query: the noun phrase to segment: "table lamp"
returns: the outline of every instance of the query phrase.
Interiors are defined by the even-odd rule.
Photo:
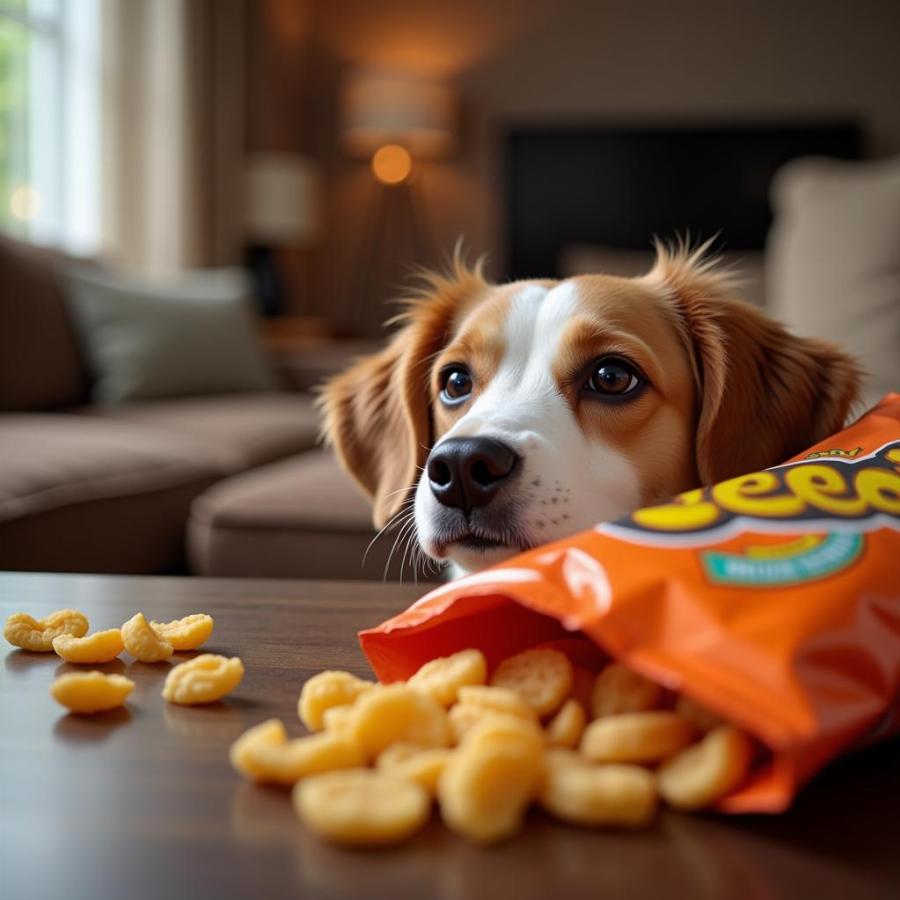
[[[299,155],[276,153],[258,153],[248,157],[245,172],[245,232],[247,239],[247,264],[255,280],[260,308],[264,315],[273,316],[282,311],[284,296],[283,282],[274,251],[279,248],[300,248],[308,245],[318,234],[318,176],[315,165],[307,158]]]

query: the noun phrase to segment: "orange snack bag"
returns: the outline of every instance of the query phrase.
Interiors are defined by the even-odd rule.
[[[360,634],[362,648],[382,681],[407,678],[427,660],[473,646],[485,653],[491,671],[502,658],[549,641],[560,647],[590,642],[606,654],[668,689],[678,691],[750,733],[770,751],[747,782],[717,805],[725,812],[778,812],[788,807],[799,788],[837,755],[900,731],[900,394],[890,394],[857,422],[782,465],[700,489],[526,553],[490,569],[439,587],[388,622]]]

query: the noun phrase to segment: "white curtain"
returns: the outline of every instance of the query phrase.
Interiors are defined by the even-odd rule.
[[[188,268],[239,262],[242,250],[244,121],[244,0],[103,0],[103,230],[106,253],[125,267],[161,277]]]

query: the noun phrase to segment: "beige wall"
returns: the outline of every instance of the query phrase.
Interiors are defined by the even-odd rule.
[[[336,149],[334,108],[342,65],[375,64],[444,77],[459,84],[464,104],[460,150],[451,160],[420,166],[415,186],[444,253],[462,233],[473,253],[490,252],[500,267],[500,133],[506,122],[702,121],[833,115],[858,115],[868,130],[873,153],[900,153],[900,3],[895,0],[748,0],[739,3],[722,0],[618,0],[309,0],[269,0],[251,5],[256,76],[251,85],[250,148],[301,150],[319,157],[328,185],[324,235],[310,258],[307,295],[297,306],[325,314],[347,309],[357,260],[365,257],[361,225],[375,198],[375,186],[363,164],[344,159]],[[403,270],[382,266],[372,276],[369,297],[389,296]],[[370,300],[362,318],[370,329],[382,313]]]

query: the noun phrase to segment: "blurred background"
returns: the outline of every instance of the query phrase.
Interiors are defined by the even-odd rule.
[[[560,277],[590,270],[636,275],[650,268],[653,235],[708,237],[745,276],[745,296],[798,331],[841,341],[867,366],[867,402],[900,385],[900,5],[892,0],[740,0],[735,3],[577,0],[0,0],[0,568],[295,577],[412,577],[412,547],[391,531],[373,544],[367,504],[318,444],[312,388],[385,339],[384,321],[416,268],[444,266],[459,238],[470,260],[486,253],[492,278]]]

